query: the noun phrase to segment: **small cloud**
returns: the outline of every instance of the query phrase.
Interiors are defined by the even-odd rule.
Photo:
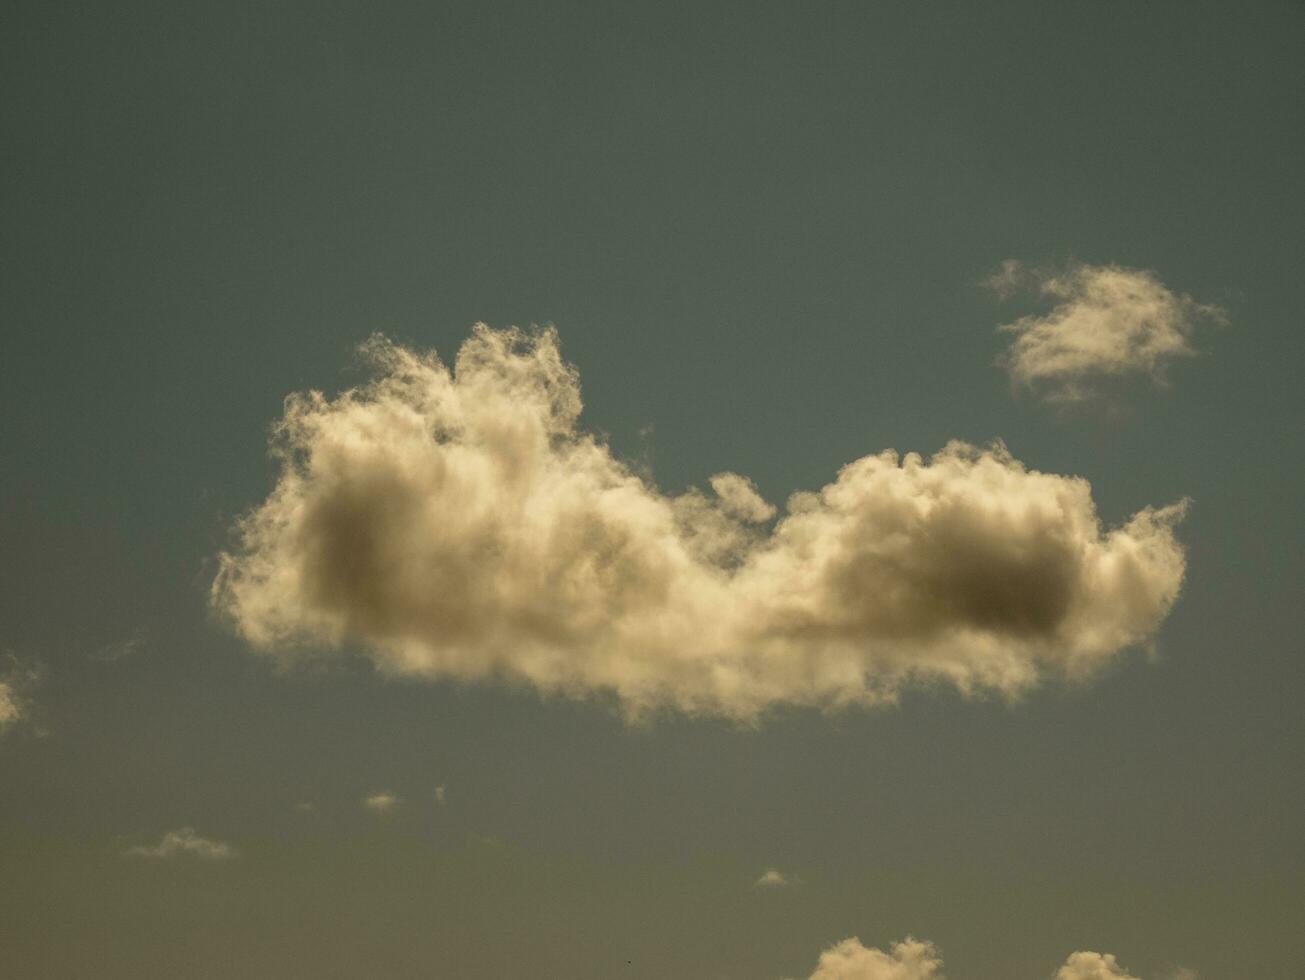
[[[1198,324],[1227,322],[1226,310],[1169,290],[1152,271],[1115,266],[1073,263],[1063,270],[1033,269],[1011,258],[984,284],[1004,299],[1018,292],[1034,292],[1054,304],[1047,313],[1025,316],[997,328],[1015,337],[997,364],[1007,372],[1015,386],[1032,390],[1048,401],[1062,403],[1080,402],[1100,394],[1107,383],[1131,377],[1149,377],[1157,386],[1165,383],[1165,371],[1174,361],[1196,355],[1193,337]]]
[[[7,682],[0,682],[0,731],[18,721],[22,713],[16,692],[12,688]]]
[[[317,808],[315,804],[307,801],[303,801],[295,804],[295,810],[302,812],[315,812]]]
[[[1082,951],[1073,953],[1055,975],[1054,980],[1138,980],[1119,965],[1115,955]]]
[[[820,956],[815,970],[809,980],[942,980],[942,959],[938,949],[930,943],[908,938],[891,946],[887,952],[863,945],[856,936],[844,940],[825,950]]]
[[[226,860],[238,856],[237,850],[228,843],[202,837],[191,827],[184,827],[177,830],[166,832],[157,844],[148,846],[143,845],[133,846],[125,852],[126,856],[150,859],[169,859],[177,857],[191,857],[207,861]]]
[[[381,791],[365,798],[362,804],[372,811],[380,814],[387,813],[393,810],[399,804],[399,797],[389,791]]]
[[[435,788],[435,800],[438,805],[443,806],[446,804],[446,787],[442,784]]]
[[[149,629],[143,627],[137,627],[129,636],[111,643],[95,651],[90,655],[92,660],[107,663],[114,663],[134,657],[145,649],[150,637]]]
[[[31,727],[30,702],[27,692],[39,683],[42,671],[39,663],[6,652],[0,659],[0,735],[20,725]],[[45,734],[37,725],[35,732],[39,735]]]
[[[799,879],[793,875],[787,875],[773,868],[769,868],[754,883],[754,887],[765,888],[778,888],[790,886],[798,883]]]
[[[940,950],[931,943],[910,938],[891,945],[887,951],[863,945],[855,936],[839,942],[823,951],[809,980],[943,980],[943,964]],[[1080,951],[1072,954],[1054,975],[1053,980],[1139,980],[1120,966],[1114,955]],[[1188,970],[1174,975],[1175,980],[1191,980],[1196,976]]]

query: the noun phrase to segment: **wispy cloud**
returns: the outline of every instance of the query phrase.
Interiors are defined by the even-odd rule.
[[[436,787],[434,794],[435,800],[438,805],[442,806],[446,805],[446,786],[442,784]]]
[[[43,670],[38,661],[7,652],[0,653],[0,735],[23,726],[39,734],[45,734],[39,726],[32,726],[32,709],[31,690],[39,684]]]
[[[390,812],[399,804],[400,798],[392,792],[380,791],[363,799],[363,806],[376,813],[382,814]]]
[[[210,861],[227,860],[238,856],[238,852],[231,844],[201,836],[191,827],[183,827],[166,833],[157,844],[132,846],[125,851],[126,856],[149,859],[165,859],[188,857]]]
[[[1020,292],[1032,292],[1053,302],[1049,312],[1022,317],[999,328],[1015,337],[998,362],[1016,386],[1032,390],[1053,402],[1079,402],[1102,392],[1102,385],[1112,380],[1141,375],[1163,384],[1167,367],[1176,360],[1196,355],[1193,336],[1199,323],[1226,322],[1225,310],[1169,290],[1153,272],[1116,266],[1073,263],[1061,270],[1035,269],[1011,258],[985,283],[1004,298]]]
[[[107,663],[114,663],[134,657],[145,649],[150,639],[150,631],[144,627],[138,627],[127,636],[102,647],[91,654],[91,659]]]
[[[211,599],[255,647],[292,658],[348,644],[366,648],[386,673],[434,678],[506,679],[577,697],[609,691],[633,714],[660,706],[749,720],[777,704],[837,706],[891,702],[912,681],[945,680],[966,693],[986,689],[1014,697],[1050,673],[1086,677],[1154,634],[1178,594],[1185,556],[1172,531],[1184,507],[1145,508],[1118,527],[1102,528],[1086,480],[1030,470],[1000,444],[982,448],[954,442],[930,458],[888,450],[847,464],[825,488],[792,495],[779,519],[749,481],[736,474],[717,474],[711,491],[666,495],[581,428],[579,377],[561,358],[555,332],[495,331],[481,325],[463,346],[451,371],[435,357],[375,338],[364,348],[377,369],[374,382],[331,399],[315,391],[290,397],[273,446],[282,470],[272,495],[240,523],[238,547],[223,556]]]
[[[17,694],[8,682],[0,681],[0,732],[4,731],[7,727],[18,721],[22,714],[22,710]]]

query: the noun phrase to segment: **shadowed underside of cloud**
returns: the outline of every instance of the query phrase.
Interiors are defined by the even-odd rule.
[[[252,645],[292,660],[346,645],[362,646],[387,673],[435,678],[498,679],[574,696],[611,692],[631,714],[659,706],[747,719],[776,704],[835,706],[890,701],[910,681],[944,680],[965,692],[989,690],[1015,696],[1049,672],[1082,678],[1153,634],[1177,596],[1184,573],[1184,554],[1171,531],[1184,505],[1143,510],[1117,529],[1100,526],[1086,480],[1030,471],[999,444],[984,449],[954,442],[930,459],[888,451],[849,463],[822,490],[793,494],[780,518],[747,478],[727,473],[711,478],[712,493],[663,494],[577,425],[581,406],[578,376],[560,357],[555,331],[495,330],[479,325],[449,370],[433,353],[414,352],[375,336],[363,348],[377,371],[371,383],[329,399],[316,391],[291,396],[272,440],[280,474],[271,495],[239,523],[234,550],[222,555],[211,601]]]
[[[944,980],[941,955],[933,944],[909,938],[891,946],[888,952],[866,947],[856,938],[850,938],[838,943],[823,952],[809,980]],[[1054,980],[1139,980],[1118,965],[1114,955],[1076,951],[1054,975]],[[1188,978],[1195,976],[1187,971]]]
[[[1201,322],[1225,322],[1225,312],[1217,306],[1198,303],[1188,296],[1170,291],[1152,272],[1110,265],[1098,266],[1076,263],[1061,271],[1033,269],[1011,258],[986,284],[1004,297],[1023,291],[1035,292],[1056,303],[1048,313],[1023,317],[998,329],[1014,335],[1014,341],[998,362],[1016,386],[1031,389],[1053,402],[1077,402],[1099,393],[1104,383],[1127,376],[1146,376],[1162,384],[1167,366],[1177,359],[1196,355],[1191,336]]]

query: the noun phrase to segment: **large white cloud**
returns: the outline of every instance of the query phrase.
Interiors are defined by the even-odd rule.
[[[908,938],[891,946],[888,952],[866,947],[854,936],[837,943],[823,952],[809,980],[944,980],[941,955],[933,944]],[[1054,980],[1138,980],[1119,965],[1114,955],[1091,952],[1074,952],[1055,974]],[[1189,971],[1181,971],[1188,978],[1196,976]]]
[[[1015,260],[1007,260],[988,284],[1004,296],[1026,289],[1040,294],[1055,303],[1048,313],[1023,317],[999,328],[1015,337],[999,362],[1017,386],[1033,389],[1051,401],[1076,402],[1100,392],[1103,383],[1131,375],[1143,375],[1162,383],[1166,367],[1174,360],[1195,355],[1192,333],[1199,322],[1223,322],[1225,311],[1170,290],[1151,272],[1112,265],[1098,266],[1075,263],[1060,271],[1030,268]]]
[[[376,336],[364,347],[377,372],[373,382],[330,399],[317,392],[290,396],[272,442],[281,471],[271,495],[239,523],[236,547],[221,557],[212,600],[253,646],[293,659],[344,646],[361,646],[385,672],[434,678],[499,679],[575,696],[609,691],[632,713],[661,705],[746,719],[777,703],[831,706],[892,700],[909,681],[947,680],[962,690],[1019,694],[1048,673],[1086,677],[1126,648],[1150,639],[1179,592],[1185,559],[1172,531],[1184,505],[1144,509],[1113,530],[1101,527],[1086,480],[1031,471],[999,444],[984,449],[953,442],[931,458],[888,451],[849,463],[820,491],[794,494],[772,528],[773,509],[742,476],[718,473],[711,491],[668,495],[641,478],[577,423],[581,405],[578,377],[562,360],[554,331],[496,331],[480,325],[462,347],[451,371],[432,354],[407,350]]]

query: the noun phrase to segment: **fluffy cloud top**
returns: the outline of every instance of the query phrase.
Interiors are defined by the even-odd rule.
[[[158,844],[146,846],[133,846],[126,851],[127,856],[151,859],[166,859],[180,857],[191,857],[203,860],[224,860],[236,857],[238,853],[232,845],[200,836],[193,827],[185,827],[165,833]]]
[[[932,944],[909,938],[893,945],[887,953],[875,948],[867,948],[855,937],[841,941],[822,953],[810,980],[942,980],[942,961],[937,950]]]
[[[936,946],[909,938],[892,946],[888,952],[866,947],[855,937],[841,941],[823,952],[809,980],[943,980],[941,956]],[[1118,965],[1114,955],[1089,952],[1075,952],[1055,974],[1054,980],[1138,980]]]
[[[554,331],[495,330],[479,325],[449,370],[433,353],[413,352],[375,336],[363,349],[376,368],[374,381],[331,399],[318,392],[291,395],[272,439],[280,475],[269,497],[239,523],[237,546],[222,556],[211,599],[253,646],[294,659],[344,645],[362,647],[390,673],[467,680],[500,679],[576,697],[609,691],[632,713],[660,706],[747,719],[776,704],[835,706],[890,701],[910,681],[946,680],[966,692],[986,689],[1014,696],[1050,672],[1081,678],[1152,635],[1179,593],[1185,557],[1172,532],[1184,505],[1144,509],[1118,528],[1101,527],[1086,480],[1031,471],[999,444],[985,449],[954,442],[929,459],[887,451],[851,462],[820,491],[794,494],[770,530],[775,511],[741,475],[718,474],[709,493],[666,494],[642,479],[578,424],[581,404],[578,376],[561,358]]]
[[[1074,952],[1055,975],[1055,980],[1138,980],[1119,966],[1114,955],[1089,952]]]
[[[793,876],[784,874],[776,869],[772,868],[766,870],[754,883],[755,887],[766,888],[780,888],[794,884],[796,880]]]
[[[1038,292],[1056,304],[1046,314],[1026,316],[998,328],[1015,336],[999,363],[1017,386],[1034,389],[1050,400],[1064,402],[1079,401],[1097,392],[1103,381],[1130,375],[1146,375],[1162,383],[1166,366],[1176,359],[1195,355],[1191,334],[1200,321],[1224,321],[1225,313],[1216,306],[1197,303],[1188,296],[1170,292],[1151,271],[1073,263],[1063,272],[1030,269],[1016,260],[1007,260],[987,284],[1004,296],[1024,290]]]

